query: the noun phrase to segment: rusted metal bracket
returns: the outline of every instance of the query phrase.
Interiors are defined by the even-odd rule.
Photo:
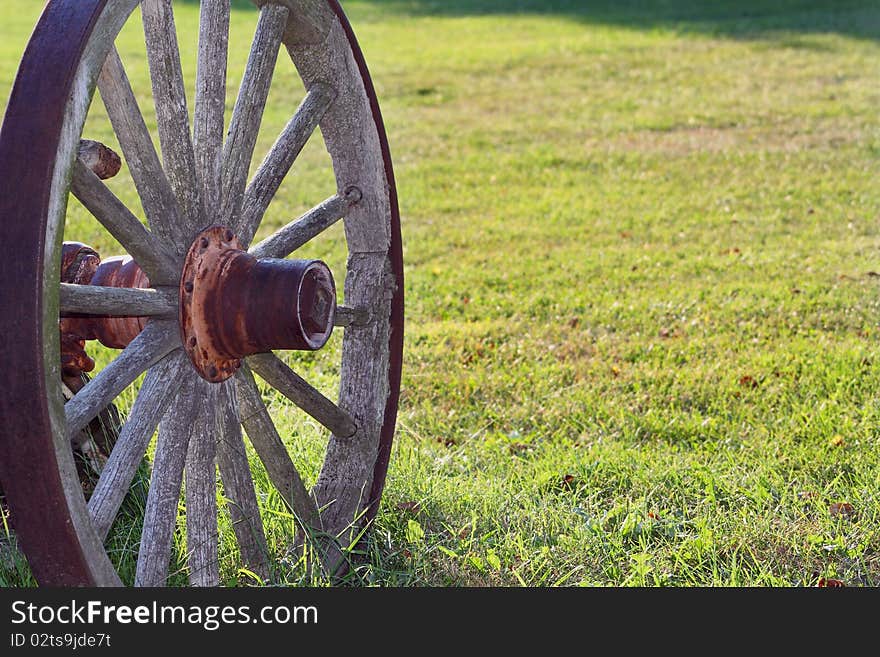
[[[61,361],[62,377],[66,385],[75,392],[81,387],[80,374],[93,371],[95,363],[85,351],[86,338],[83,334],[86,328],[78,317],[62,317],[59,322],[61,349]],[[94,249],[78,242],[65,242],[62,247],[61,282],[89,285],[100,263],[100,257]]]
[[[108,347],[120,349],[128,345],[143,329],[147,321],[147,317],[116,317],[104,315],[68,314],[60,318],[62,376],[66,378],[65,382],[75,393],[80,374],[93,371],[95,364],[85,351],[85,343],[89,340],[97,340]],[[134,260],[127,256],[114,256],[102,261],[96,250],[77,242],[65,242],[62,247],[62,265],[61,282],[108,287],[131,288],[149,288],[149,280]]]
[[[97,177],[103,180],[113,177],[120,171],[122,163],[120,156],[106,145],[96,141],[83,139],[80,142],[78,150],[78,159],[86,166],[93,171]]]

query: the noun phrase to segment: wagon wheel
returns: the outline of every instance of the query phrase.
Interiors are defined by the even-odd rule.
[[[39,583],[53,585],[117,585],[121,582],[103,544],[132,479],[158,427],[134,584],[162,585],[167,579],[179,498],[184,490],[190,583],[218,585],[216,482],[219,472],[243,561],[256,572],[267,572],[266,542],[242,435],[247,436],[271,480],[303,526],[333,540],[320,551],[329,570],[339,569],[341,552],[375,514],[385,479],[397,411],[403,329],[402,262],[398,209],[389,153],[375,94],[353,32],[336,0],[254,0],[260,11],[252,47],[224,142],[224,107],[230,0],[201,0],[197,79],[191,132],[170,0],[50,0],[24,53],[0,135],[0,174],[14,190],[0,196],[0,278],[5,306],[0,322],[4,370],[20,384],[0,396],[0,473],[21,544]],[[141,276],[136,286],[58,284],[68,194],[73,193],[130,255]],[[318,125],[332,160],[337,193],[256,245],[250,244],[268,206],[307,139]],[[125,347],[65,405],[60,385],[59,317],[85,313],[95,315],[93,328],[114,326]],[[148,230],[77,154],[84,123],[97,84],[145,213]],[[86,500],[77,478],[69,441],[144,372],[145,377],[93,494]],[[327,429],[328,441],[317,482],[309,492],[279,436],[252,372]],[[280,46],[288,52],[308,92],[249,183],[247,177]],[[140,3],[156,111],[161,163],[114,45],[115,37]],[[319,349],[335,326],[343,332],[338,401],[331,401],[293,371],[272,349]],[[342,306],[336,306],[334,275],[321,261],[282,260],[342,217],[348,253]]]

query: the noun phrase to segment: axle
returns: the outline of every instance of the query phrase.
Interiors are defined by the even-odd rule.
[[[95,363],[85,352],[85,341],[96,340],[110,348],[124,348],[140,333],[147,321],[147,317],[120,317],[77,314],[64,316],[60,319],[62,375],[75,379],[80,373],[93,371]],[[149,281],[143,272],[129,256],[116,256],[102,261],[94,249],[78,242],[64,242],[62,249],[61,282],[110,287],[149,288]]]
[[[179,285],[179,321],[182,343],[194,367],[202,377],[211,382],[220,382],[232,376],[245,356],[277,349],[316,350],[324,346],[332,333],[336,310],[336,294],[333,276],[326,264],[317,260],[258,259],[244,251],[232,231],[222,226],[213,226],[197,234],[185,259]],[[119,349],[126,347],[144,328],[148,318],[77,314],[63,316],[60,321],[63,375],[71,378],[92,370],[95,364],[85,351],[85,341],[96,340],[108,347]],[[130,256],[113,256],[102,261],[96,251],[81,243],[65,242],[62,251],[62,282],[120,288],[148,288],[151,282]]]

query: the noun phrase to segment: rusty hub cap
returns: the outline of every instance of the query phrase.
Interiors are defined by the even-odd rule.
[[[211,382],[220,382],[232,376],[245,356],[277,349],[315,350],[322,348],[332,332],[335,317],[336,297],[334,278],[326,264],[317,260],[258,259],[246,253],[232,230],[222,226],[212,226],[197,235],[186,256],[180,282],[180,323],[183,345],[200,376]]]

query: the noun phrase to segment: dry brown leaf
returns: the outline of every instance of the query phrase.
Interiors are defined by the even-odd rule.
[[[829,511],[832,516],[849,516],[854,514],[854,508],[851,503],[843,502],[833,503],[829,505]]]

